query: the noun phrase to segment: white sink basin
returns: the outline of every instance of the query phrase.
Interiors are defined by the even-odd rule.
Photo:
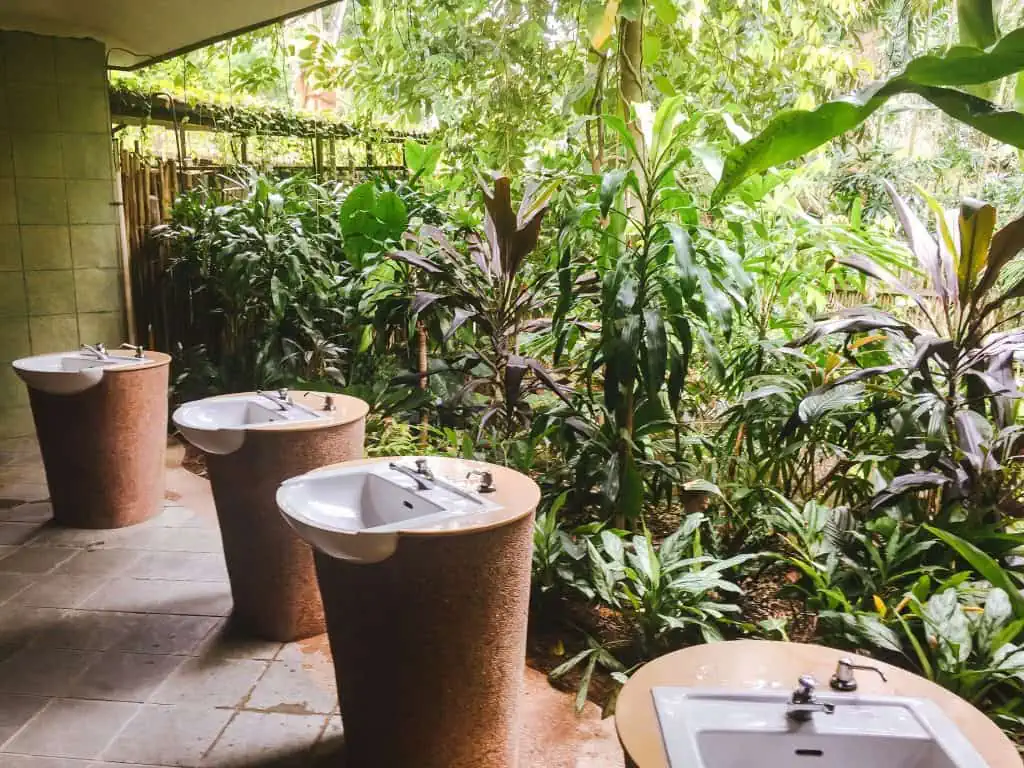
[[[761,768],[865,768],[986,768],[986,763],[940,708],[930,701],[898,697],[817,694],[818,701],[835,705],[833,714],[816,712],[805,722],[797,722],[785,716],[790,693],[724,691],[676,687],[656,687],[651,690],[671,768],[745,768],[754,764]]]
[[[107,368],[138,365],[151,362],[144,357],[139,359],[133,356],[111,356],[105,359],[100,359],[90,355],[77,352],[66,352],[33,356],[13,361],[12,366],[19,377],[31,388],[51,394],[76,394],[98,384]]]
[[[171,419],[188,441],[205,452],[215,454],[228,454],[238,450],[244,442],[247,431],[290,422],[307,422],[321,418],[320,414],[296,404],[287,405],[283,410],[268,399],[254,394],[244,394],[227,397],[220,396],[191,402],[182,405],[174,411]]]
[[[390,467],[391,460],[386,460],[311,472],[286,481],[278,489],[276,500],[285,518],[301,537],[317,549],[335,558],[357,562],[372,563],[384,560],[394,553],[400,534],[440,532],[472,526],[501,507],[455,482],[435,477],[429,489],[420,489],[412,478]],[[413,458],[399,461],[402,466],[413,467]]]

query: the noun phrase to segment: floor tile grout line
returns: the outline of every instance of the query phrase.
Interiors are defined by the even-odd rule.
[[[13,742],[18,736],[23,731],[50,706],[50,704],[58,697],[43,696],[39,696],[35,694],[14,694],[17,695],[24,695],[31,696],[35,695],[38,698],[46,698],[46,703],[29,718],[7,739],[0,743],[0,753],[3,753],[3,747]]]
[[[232,714],[227,720],[222,728],[218,732],[205,751],[200,756],[197,765],[202,766],[206,759],[215,748],[222,738],[233,721],[238,717],[240,710],[233,708]]]
[[[139,716],[145,706],[145,703],[139,703],[134,713],[122,725],[92,759],[96,762],[108,762],[102,756],[114,743],[127,728],[129,724]]]

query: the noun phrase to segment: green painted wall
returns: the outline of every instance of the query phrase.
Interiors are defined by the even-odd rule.
[[[33,434],[25,387],[10,369],[10,361],[22,356],[77,348],[81,342],[116,345],[124,340],[123,301],[118,244],[118,210],[113,204],[115,197],[104,45],[93,40],[57,38],[0,30],[0,438]]]

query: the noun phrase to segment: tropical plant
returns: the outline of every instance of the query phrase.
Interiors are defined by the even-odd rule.
[[[848,641],[882,653],[888,659],[908,665],[916,672],[952,691],[964,699],[987,712],[1012,735],[1019,733],[1024,716],[1024,615],[1006,590],[986,583],[968,581],[969,572],[939,583],[925,576],[893,608],[881,603],[879,612],[865,615],[860,625],[840,615],[828,617],[846,626]]]
[[[250,171],[231,181],[224,192],[203,187],[182,196],[174,208],[172,223],[152,229],[153,236],[168,244],[172,257],[168,266],[168,288],[191,298],[191,305],[177,308],[187,314],[177,320],[184,332],[183,351],[193,358],[191,369],[214,381],[222,391],[236,391],[306,381],[338,380],[344,351],[343,312],[338,306],[338,280],[344,268],[343,237],[331,212],[338,210],[333,192],[300,176],[277,182]],[[207,354],[214,369],[199,368],[194,357]]]
[[[605,465],[603,491],[608,509],[614,510],[616,526],[633,525],[640,517],[645,487],[639,464],[647,460],[651,469],[667,469],[644,444],[644,438],[674,426],[681,428],[677,413],[696,338],[715,371],[721,372],[721,358],[712,334],[717,328],[729,333],[735,303],[740,303],[751,281],[742,268],[741,257],[710,227],[701,224],[694,196],[679,188],[674,178],[682,163],[694,157],[688,142],[701,121],[695,116],[684,119],[682,98],[668,98],[654,114],[646,104],[636,105],[636,125],[606,114],[605,122],[618,134],[626,151],[626,166],[608,171],[602,176],[598,201],[583,203],[576,216],[584,230],[596,226],[600,245],[594,267],[601,279],[600,340],[592,351],[585,375],[589,393],[599,370],[602,404],[592,403],[576,423],[579,432],[590,440],[587,450]],[[564,321],[571,307],[575,281],[562,278],[553,329],[563,336],[574,331]],[[566,276],[572,249],[563,243],[559,273]],[[684,479],[669,469],[672,483],[681,483]],[[674,443],[680,445],[680,432],[676,431]]]
[[[708,523],[703,513],[692,513],[684,519],[678,529],[657,544],[650,534],[628,536],[622,531],[607,529],[583,539],[590,578],[582,588],[586,595],[616,610],[628,612],[636,623],[637,641],[645,656],[650,657],[677,646],[686,639],[701,638],[706,642],[723,639],[723,628],[738,623],[739,605],[728,601],[726,594],[738,595],[743,592],[729,576],[730,572],[760,555],[749,553],[720,559],[705,551],[700,530]]]
[[[798,347],[835,334],[880,333],[891,345],[888,355],[863,368],[847,348],[857,367],[854,371],[824,384],[810,397],[829,400],[848,388],[882,377],[899,380],[883,388],[889,398],[895,395],[892,428],[903,460],[896,476],[870,500],[871,508],[887,507],[920,490],[939,491],[937,511],[947,522],[965,515],[977,523],[997,521],[1000,508],[1017,494],[1016,482],[1005,466],[1021,461],[1020,427],[1016,426],[1014,356],[1024,349],[1024,333],[1012,327],[1024,314],[1012,301],[1024,296],[1024,274],[1005,285],[999,278],[1024,247],[1024,219],[1018,219],[995,233],[996,211],[979,201],[966,200],[958,211],[944,212],[932,198],[924,195],[938,222],[939,242],[934,241],[907,203],[888,187],[911,248],[935,298],[930,302],[882,265],[854,253],[841,258],[840,262],[865,274],[912,302],[923,321],[916,324],[870,306],[840,311],[815,324],[807,334],[794,342]]]
[[[479,423],[481,430],[493,420],[506,440],[529,421],[531,410],[530,395],[546,388],[571,405],[568,396],[540,360],[519,354],[519,340],[537,313],[546,309],[551,273],[543,269],[531,269],[527,259],[537,245],[548,198],[553,190],[550,186],[528,189],[517,211],[512,207],[510,178],[495,175],[492,188],[484,185],[486,213],[483,239],[475,231],[465,235],[468,253],[457,250],[443,230],[425,224],[405,238],[420,250],[393,250],[390,257],[415,267],[419,286],[411,306],[412,313],[422,316],[426,310],[443,310],[449,321],[441,339],[442,344],[452,339],[465,325],[475,333],[462,335],[461,345],[447,369],[461,371],[468,378],[455,395],[455,405],[480,412]]]

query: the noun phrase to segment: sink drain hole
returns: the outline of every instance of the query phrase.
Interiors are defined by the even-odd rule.
[[[824,753],[822,749],[795,749],[795,754],[799,756],[822,757]]]

